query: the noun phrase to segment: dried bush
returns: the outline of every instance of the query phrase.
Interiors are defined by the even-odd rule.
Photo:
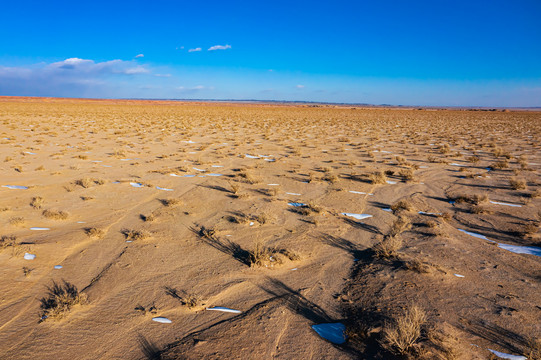
[[[63,280],[63,284],[59,284],[54,281],[52,286],[48,288],[47,296],[40,299],[41,304],[40,307],[42,312],[41,315],[41,321],[48,319],[55,319],[57,320],[65,316],[67,312],[69,312],[72,307],[79,304],[84,304],[88,301],[85,293],[80,293],[74,285]]]
[[[385,324],[383,333],[384,345],[394,352],[402,355],[407,353],[413,346],[420,337],[422,328],[427,319],[426,314],[419,306],[413,305],[403,311],[403,313],[396,317],[391,321]]]

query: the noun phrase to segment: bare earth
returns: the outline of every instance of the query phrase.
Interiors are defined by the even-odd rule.
[[[485,359],[496,356],[488,350],[540,359],[541,346],[534,341],[541,336],[541,263],[539,226],[541,219],[541,116],[540,112],[391,109],[133,101],[13,98],[0,98],[0,359],[381,359],[404,358],[443,359]],[[418,338],[403,352],[386,335],[405,310],[419,307],[426,315]],[[76,288],[74,301],[60,312],[47,302],[48,288],[65,281]],[[347,342],[335,345],[319,336],[310,326],[336,322],[345,325]],[[534,254],[515,254],[500,244],[527,246]],[[392,240],[398,245],[383,254],[381,243]],[[225,307],[241,313],[206,310],[213,307]],[[343,213],[373,215],[361,220]],[[152,321],[158,317],[169,319],[170,323]]]

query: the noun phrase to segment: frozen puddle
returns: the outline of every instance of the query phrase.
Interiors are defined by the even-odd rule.
[[[184,175],[183,177],[187,178],[191,178],[197,176],[195,175]]]
[[[485,236],[481,234],[476,233],[467,231],[462,229],[458,229],[458,230],[467,234],[474,237],[490,241],[493,241],[491,240],[490,240]]]
[[[344,324],[340,323],[327,323],[323,324],[313,325],[312,328],[318,335],[334,344],[342,344],[346,342],[346,338],[345,333],[346,328]]]
[[[155,317],[151,319],[156,322],[161,323],[168,324],[173,322],[169,319],[164,317]]]
[[[508,251],[519,254],[528,254],[532,255],[539,256],[541,257],[541,249],[540,247],[528,246],[521,246],[513,245],[498,243],[498,247],[499,247]]]
[[[37,231],[46,231],[50,230],[50,228],[40,227],[31,227],[30,230]]]
[[[233,313],[239,314],[243,312],[242,311],[228,308],[224,307],[213,307],[211,308],[206,308],[206,310],[220,311],[224,312]]]
[[[387,180],[386,183],[389,184],[398,184],[396,183],[398,182],[394,181]]]
[[[498,205],[508,206],[515,207],[522,207],[522,205],[507,203],[504,202],[490,201],[490,203]]]
[[[55,264],[54,269],[61,269],[64,267],[61,265],[56,265]]]
[[[487,350],[491,352],[491,353],[501,358],[511,360],[527,360],[527,357],[519,355],[513,355],[504,353],[490,349]]]
[[[297,193],[292,193],[286,192],[286,194],[296,196],[301,196],[301,194]]]
[[[350,217],[352,217],[358,220],[361,220],[372,217],[372,215],[367,214],[363,214],[345,213],[340,213],[343,215]]]
[[[206,170],[201,169],[194,167],[192,168],[195,170],[201,172],[205,172]]]
[[[140,188],[144,187],[144,185],[140,183],[129,182],[131,183],[129,184],[133,187]]]
[[[258,156],[248,155],[250,154],[245,154],[246,159],[247,158],[254,159],[259,159],[259,158]]]
[[[522,246],[506,244],[501,243],[497,243],[497,246],[502,249],[518,254],[527,254],[541,257],[541,248],[533,246]],[[486,236],[479,234],[460,229],[458,230],[475,237],[489,241],[494,243],[495,241],[486,238]]]
[[[164,188],[157,186],[156,189],[166,191],[173,191],[173,189]]]
[[[372,196],[374,195],[373,193],[369,193],[357,191],[348,191],[351,193],[357,194],[368,195]]]
[[[420,211],[417,213],[424,215],[431,215],[433,216],[442,215],[442,213],[436,213],[428,212]]]
[[[289,202],[288,205],[295,207],[301,207],[306,205],[307,204],[296,202]]]
[[[25,186],[13,185],[3,185],[1,186],[6,188],[13,189],[27,189],[29,188]]]
[[[33,260],[37,257],[36,256],[35,254],[25,253],[24,258],[26,260]]]
[[[222,174],[216,173],[210,173],[206,175],[208,176],[217,177],[222,176]]]

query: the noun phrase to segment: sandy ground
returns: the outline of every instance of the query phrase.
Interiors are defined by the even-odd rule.
[[[541,113],[511,112],[346,108],[263,105],[13,98],[0,98],[0,309],[0,358],[5,359],[370,359],[375,358],[486,359],[493,355],[487,349],[515,355],[534,356],[532,340],[541,336],[541,258],[533,254],[516,254],[497,244],[517,245],[517,249],[539,250],[541,143]],[[384,335],[404,309],[420,306],[428,317],[415,344],[402,355]],[[39,308],[53,282],[73,284],[87,300],[56,316]],[[343,323],[346,327],[344,344],[334,344],[320,337],[310,326],[327,323]],[[394,237],[401,242],[392,256],[382,256],[376,244],[387,237],[399,217],[411,225]],[[222,306],[242,313],[205,310]],[[372,215],[361,220],[342,213]],[[381,184],[372,175],[387,171]],[[153,322],[156,317],[168,318],[170,323]]]

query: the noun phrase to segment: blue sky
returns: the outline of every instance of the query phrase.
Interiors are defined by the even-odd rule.
[[[107,98],[130,98],[264,99],[370,103],[375,104],[485,106],[541,106],[541,0],[491,1],[434,0],[430,1],[280,1],[157,1],[145,3],[118,1],[69,2],[21,1],[4,3],[0,12],[0,95],[57,96]]]

